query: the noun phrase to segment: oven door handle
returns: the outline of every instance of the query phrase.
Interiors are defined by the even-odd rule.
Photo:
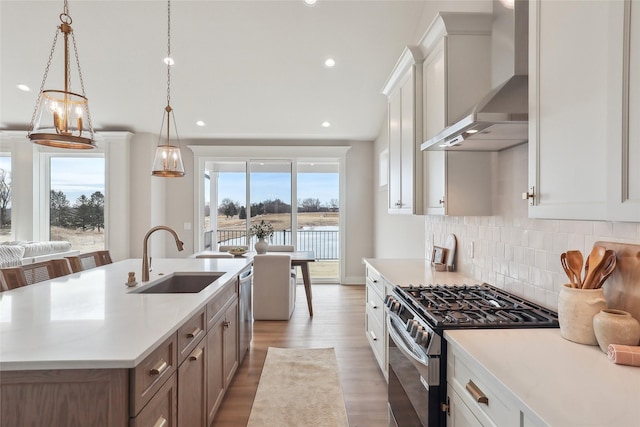
[[[390,336],[396,344],[397,348],[407,357],[415,363],[419,364],[422,368],[428,368],[429,363],[427,358],[420,358],[412,349],[408,348],[404,340],[400,334],[396,332],[395,325],[393,324],[391,315],[388,315],[386,320],[388,332]]]

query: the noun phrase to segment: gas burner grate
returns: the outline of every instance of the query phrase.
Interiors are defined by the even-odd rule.
[[[480,285],[459,285],[447,286],[437,285],[400,287],[399,292],[404,300],[411,304],[422,317],[434,327],[453,328],[473,327],[480,328],[541,327],[558,327],[557,314],[548,309],[488,284],[484,283]]]

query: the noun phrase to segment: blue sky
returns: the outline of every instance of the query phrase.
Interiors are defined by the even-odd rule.
[[[94,192],[99,191],[105,194],[104,182],[105,170],[104,168],[105,164],[104,158],[94,157],[75,158],[67,157],[51,157],[51,189],[57,191],[62,191],[66,195],[70,205],[74,205],[78,197],[84,194],[85,196],[90,197]]]
[[[298,199],[303,200],[308,198],[319,199],[322,204],[327,204],[333,199],[339,199],[339,184],[338,173],[298,173]],[[254,202],[259,201],[279,199],[291,205],[291,179],[289,173],[260,173],[257,180],[254,174],[251,184],[251,196]],[[245,173],[220,173],[219,178],[219,200],[228,198],[245,206]]]

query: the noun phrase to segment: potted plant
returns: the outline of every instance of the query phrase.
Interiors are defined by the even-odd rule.
[[[261,220],[260,224],[253,224],[250,229],[251,234],[257,236],[258,240],[255,244],[255,249],[258,254],[263,254],[267,252],[268,246],[268,242],[264,239],[271,238],[274,232],[272,224]]]

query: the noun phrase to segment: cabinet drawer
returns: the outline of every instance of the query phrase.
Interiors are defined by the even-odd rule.
[[[377,317],[367,310],[366,319],[366,334],[368,340],[382,371],[386,373],[386,359],[385,332],[382,324],[378,321]]]
[[[384,324],[384,311],[385,309],[383,300],[379,293],[375,291],[368,285],[366,288],[366,311],[376,318],[380,324]]]
[[[131,389],[130,410],[131,416],[135,416],[147,403],[162,386],[169,377],[175,372],[177,365],[177,341],[176,334],[172,334],[172,336],[168,339],[141,362],[140,364],[130,371],[130,384]]]
[[[506,393],[501,392],[499,384],[491,380],[489,376],[482,371],[480,367],[476,367],[465,358],[461,358],[458,354],[454,354],[449,347],[448,352],[448,383],[459,396],[464,403],[483,425],[507,426],[520,424],[520,413],[515,403],[511,401]]]
[[[178,330],[177,336],[178,354],[178,365],[181,364],[196,346],[199,341],[205,336],[206,332],[205,313],[205,308],[201,310],[182,326]]]
[[[166,382],[137,416],[130,419],[129,427],[177,427],[177,383],[176,376],[174,373],[170,379]]]
[[[220,294],[207,304],[206,310],[207,322],[207,331],[216,323],[217,316],[221,313],[221,309],[226,305],[226,303],[238,295],[238,285],[237,280],[233,283],[228,285],[222,290]]]
[[[385,292],[383,279],[377,271],[371,268],[367,268],[367,275],[366,277],[367,281],[367,285],[374,287],[379,294],[383,296]]]

